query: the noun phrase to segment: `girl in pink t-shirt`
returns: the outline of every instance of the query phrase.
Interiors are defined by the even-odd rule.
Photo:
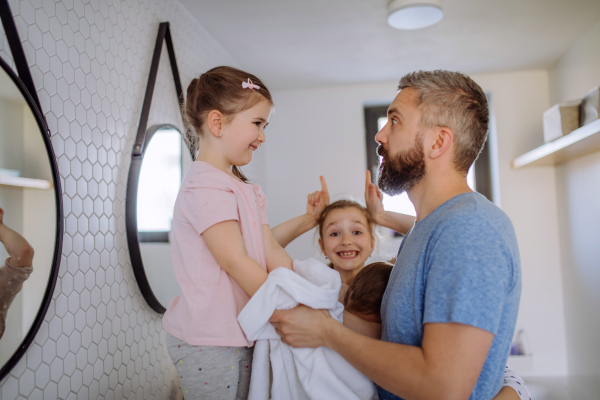
[[[167,331],[167,349],[177,369],[185,399],[247,399],[254,343],[247,340],[237,321],[237,316],[249,299],[267,279],[267,273],[280,266],[292,269],[292,260],[274,238],[269,227],[266,210],[267,201],[259,186],[250,184],[238,167],[248,164],[252,159],[253,152],[265,142],[264,129],[268,123],[273,107],[272,97],[265,85],[255,76],[231,67],[215,67],[192,81],[187,90],[184,117],[187,127],[186,136],[199,153],[182,183],[175,205],[172,230],[173,268],[183,293],[171,301],[163,318],[163,324]]]

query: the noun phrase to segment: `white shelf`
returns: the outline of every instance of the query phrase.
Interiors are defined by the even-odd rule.
[[[38,179],[25,178],[21,177],[16,177],[4,175],[0,175],[0,186],[17,187],[23,188],[44,189],[53,189],[53,183],[50,181]]]
[[[514,159],[511,166],[515,169],[527,166],[549,166],[561,164],[586,155],[600,151],[600,119],[588,124],[560,138],[545,144],[533,150]]]

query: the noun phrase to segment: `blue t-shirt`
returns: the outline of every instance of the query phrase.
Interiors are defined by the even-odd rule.
[[[381,313],[382,323],[382,340],[421,347],[425,323],[461,323],[481,328],[495,335],[481,373],[470,397],[471,400],[488,400],[494,397],[501,388],[504,369],[515,327],[521,291],[521,275],[517,241],[512,224],[504,212],[478,193],[465,193],[452,198],[437,208],[423,220],[418,222],[403,240],[382,303]],[[378,387],[380,400],[400,398]]]

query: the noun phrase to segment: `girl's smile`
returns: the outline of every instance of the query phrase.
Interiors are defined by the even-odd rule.
[[[359,252],[357,251],[342,251],[344,252],[340,252],[336,253],[342,258],[348,259],[349,258],[354,258],[358,256]]]

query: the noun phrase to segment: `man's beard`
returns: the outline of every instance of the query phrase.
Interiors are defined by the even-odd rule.
[[[425,160],[424,153],[422,149],[423,145],[422,136],[418,133],[415,142],[415,146],[411,149],[400,153],[395,156],[389,156],[389,150],[385,149],[382,144],[378,147],[377,152],[383,159],[379,167],[378,187],[385,193],[391,196],[394,196],[410,190],[418,183],[422,180],[425,174]]]

